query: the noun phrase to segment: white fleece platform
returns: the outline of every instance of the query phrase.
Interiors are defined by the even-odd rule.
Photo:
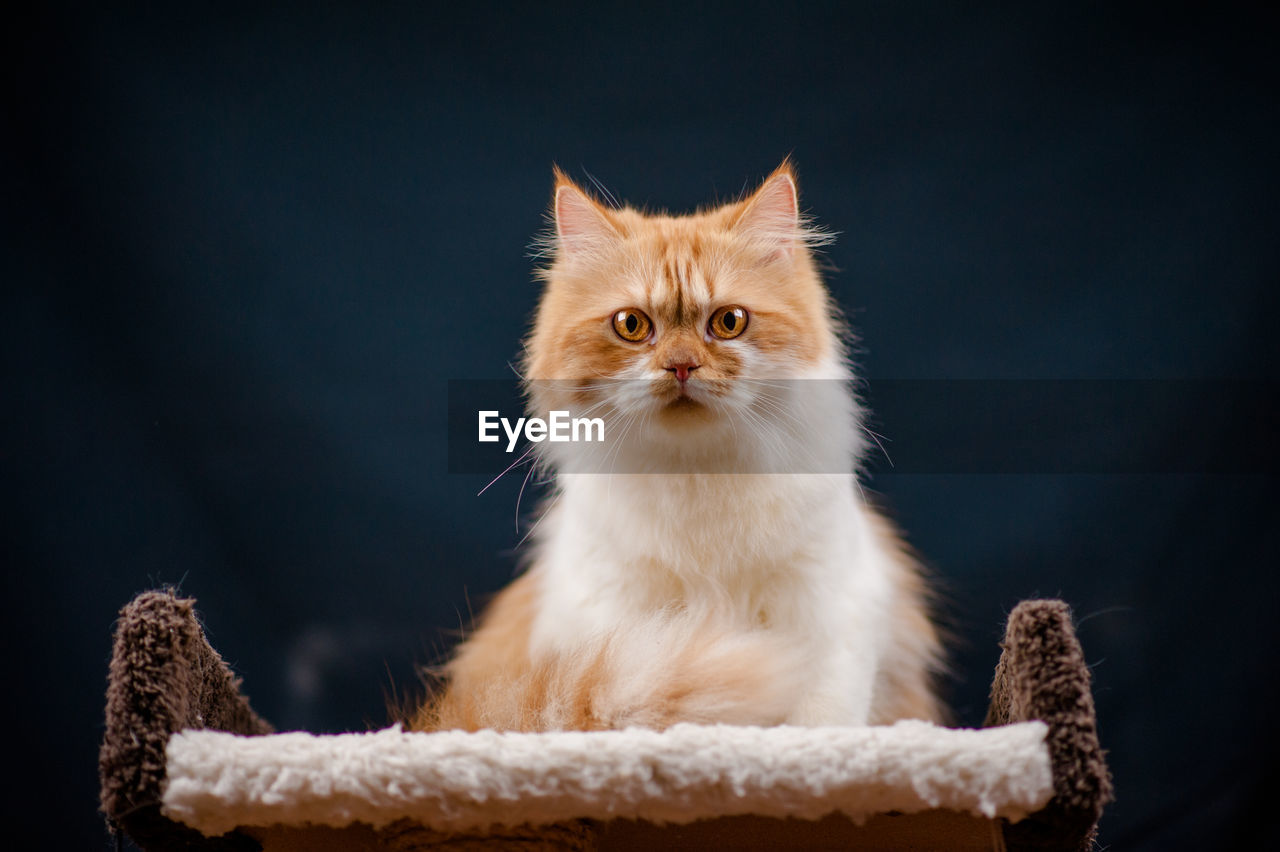
[[[901,722],[889,727],[770,728],[679,725],[662,732],[643,730],[533,734],[482,732],[412,733],[393,728],[371,733],[320,736],[300,732],[250,738],[199,729],[174,734],[168,745],[164,813],[211,836],[242,826],[313,824],[340,827],[359,821],[380,827],[405,817],[439,830],[466,830],[580,818],[643,818],[657,823],[684,823],[711,817],[750,814],[814,819],[839,811],[860,822],[877,813],[943,808],[1014,821],[1046,805],[1053,792],[1045,724],[1032,722],[979,730],[943,728],[921,722]]]

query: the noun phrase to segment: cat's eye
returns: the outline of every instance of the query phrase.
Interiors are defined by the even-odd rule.
[[[708,326],[711,333],[721,339],[734,339],[744,332],[748,323],[748,312],[740,306],[725,306],[715,311],[710,320]]]
[[[649,337],[652,327],[651,321],[643,312],[633,308],[618,310],[613,317],[613,327],[618,336],[629,342],[641,342]]]

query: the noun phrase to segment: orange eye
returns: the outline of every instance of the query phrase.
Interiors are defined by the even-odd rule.
[[[633,308],[628,308],[617,311],[613,318],[613,329],[621,338],[629,342],[641,342],[649,337],[652,327],[650,319],[640,310]]]
[[[721,339],[732,339],[742,334],[748,324],[748,312],[740,306],[727,306],[719,309],[712,315],[708,327],[712,334]]]

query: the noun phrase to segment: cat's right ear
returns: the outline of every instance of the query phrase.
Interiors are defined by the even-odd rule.
[[[618,238],[620,234],[605,209],[592,199],[557,167],[553,170],[556,178],[553,212],[558,253],[562,258],[590,253]]]

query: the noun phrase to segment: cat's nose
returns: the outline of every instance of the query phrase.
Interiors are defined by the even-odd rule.
[[[675,374],[676,378],[682,383],[687,381],[692,371],[697,369],[701,366],[688,360],[683,362],[673,363],[666,365],[664,369]]]

